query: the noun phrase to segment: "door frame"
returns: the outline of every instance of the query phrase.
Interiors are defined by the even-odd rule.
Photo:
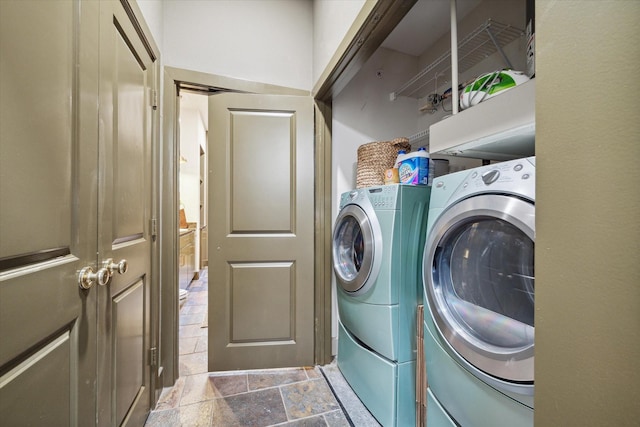
[[[363,6],[313,88],[313,93],[316,109],[316,160],[321,157],[325,169],[316,168],[316,203],[320,194],[324,194],[326,198],[322,212],[316,211],[316,221],[323,224],[323,228],[316,231],[316,284],[322,283],[322,286],[316,286],[316,299],[324,298],[326,304],[321,323],[317,324],[317,334],[322,333],[328,337],[326,341],[316,340],[316,345],[323,346],[321,350],[327,354],[325,361],[330,361],[337,348],[337,320],[332,322],[332,308],[335,303],[332,299],[332,232],[333,220],[331,212],[334,198],[331,193],[332,185],[332,101],[358,72],[415,4],[418,0],[367,0]],[[334,328],[336,333],[335,342],[331,338]]]
[[[410,10],[418,0],[372,0],[365,3],[330,60],[313,89],[313,94],[316,101],[331,104],[332,98],[340,92],[358,72],[381,45],[387,37]]]
[[[164,386],[172,386],[179,377],[178,325],[179,313],[177,285],[178,273],[178,207],[179,111],[179,88],[202,88],[204,93],[208,90],[230,91],[261,94],[311,96],[311,92],[302,90],[244,80],[172,67],[165,65],[163,91],[163,142],[160,155],[163,173],[161,177],[160,228],[161,276],[166,279],[161,281],[161,321],[160,364],[163,370],[162,379]],[[314,359],[316,364],[325,364],[331,362],[331,272],[330,268],[331,226],[331,141],[330,137],[331,107],[323,102],[315,102],[314,159],[314,179],[315,183],[314,206],[315,253],[314,294],[315,327],[314,336]]]
[[[150,214],[151,222],[149,226],[151,240],[150,249],[149,320],[150,318],[149,331],[150,338],[146,356],[150,366],[150,397],[149,408],[153,409],[164,386],[163,371],[158,355],[161,344],[161,313],[162,307],[161,300],[163,278],[162,257],[163,249],[161,242],[158,224],[162,211],[163,198],[161,192],[163,178],[162,170],[164,148],[161,143],[161,106],[159,102],[159,97],[161,85],[161,51],[153,37],[152,33],[136,0],[119,0],[126,14],[130,20],[146,51],[153,61],[150,70],[150,80],[151,92],[148,96],[153,112],[150,119],[151,181],[150,185],[151,197],[151,210]]]

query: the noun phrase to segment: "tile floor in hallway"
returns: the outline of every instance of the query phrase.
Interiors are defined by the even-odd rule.
[[[164,390],[154,410],[149,414],[145,427],[190,426],[225,426],[298,426],[313,427],[318,426],[341,427],[378,425],[345,382],[335,365],[269,370],[239,371],[207,373],[207,336],[208,328],[206,323],[208,290],[207,271],[203,270],[200,280],[194,280],[188,288],[189,293],[180,310],[179,345],[180,356],[179,361],[180,377],[173,386]]]

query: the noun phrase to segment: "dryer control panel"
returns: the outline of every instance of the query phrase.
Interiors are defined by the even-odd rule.
[[[434,180],[434,191],[438,192],[444,190],[445,180],[450,186],[456,181],[457,188],[448,199],[448,203],[474,195],[485,193],[495,193],[514,194],[535,201],[535,157],[513,160],[481,167],[468,171],[457,172],[455,175],[459,175],[459,179]]]

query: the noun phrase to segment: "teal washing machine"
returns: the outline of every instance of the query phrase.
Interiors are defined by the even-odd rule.
[[[360,189],[345,193],[341,196],[340,211],[336,220],[333,236],[333,263],[337,284],[337,298],[339,313],[339,327],[337,365],[349,384],[374,417],[384,426],[415,426],[416,313],[418,304],[422,302],[421,267],[430,192],[430,187],[394,184]]]
[[[454,426],[469,427],[533,427],[534,399],[534,284],[535,204],[535,157],[485,166],[440,177],[433,182],[423,263],[423,279],[425,306],[424,345],[427,381],[427,426],[432,427]]]

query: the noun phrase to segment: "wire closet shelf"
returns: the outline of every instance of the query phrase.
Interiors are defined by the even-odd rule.
[[[458,69],[461,74],[496,52],[500,52],[506,67],[511,68],[511,63],[501,49],[517,38],[524,36],[524,30],[489,19],[465,37],[458,44]],[[433,88],[428,85],[451,69],[451,50],[444,53],[396,91],[391,93],[390,98],[394,100],[401,96],[421,98],[432,92]]]

